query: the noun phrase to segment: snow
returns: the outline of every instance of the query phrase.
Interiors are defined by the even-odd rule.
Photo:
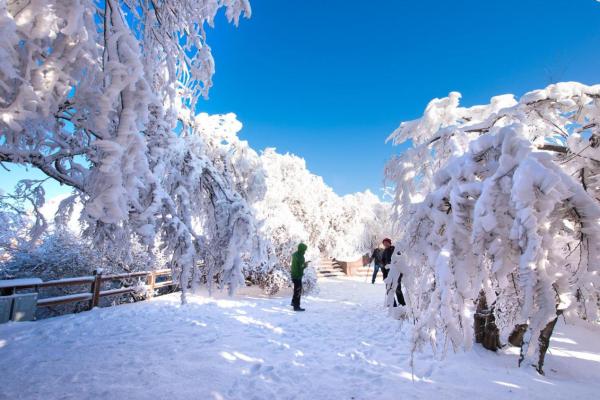
[[[33,285],[37,284],[42,283],[42,280],[38,278],[23,278],[19,279],[14,279],[0,280],[0,288],[8,288],[21,286],[28,285]]]
[[[182,305],[177,294],[157,297],[149,301],[106,308],[34,322],[10,323],[0,326],[0,358],[5,366],[0,377],[0,398],[89,399],[127,398],[132,399],[394,399],[526,398],[530,399],[593,398],[600,388],[600,344],[586,328],[568,325],[560,319],[546,362],[546,376],[540,376],[532,368],[516,366],[516,348],[494,354],[476,345],[472,351],[450,354],[440,362],[427,352],[415,353],[414,378],[410,366],[410,327],[385,316],[382,284],[371,285],[359,279],[342,278],[322,281],[319,295],[305,297],[306,313],[293,313],[287,296],[269,298],[245,287],[234,297],[189,296],[188,304]]]

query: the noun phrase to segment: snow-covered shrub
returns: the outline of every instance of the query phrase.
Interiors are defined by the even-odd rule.
[[[309,267],[305,269],[302,281],[303,287],[303,293],[308,294],[312,294],[314,295],[319,293],[319,288],[317,284],[317,271],[313,266],[309,265]]]
[[[557,317],[557,310],[563,311],[567,318],[582,318],[598,322],[598,301],[600,291],[600,85],[588,86],[577,83],[560,83],[524,95],[518,101],[511,95],[494,97],[488,105],[465,108],[459,106],[460,95],[452,92],[447,98],[431,100],[422,118],[402,124],[389,138],[396,144],[411,140],[413,147],[388,162],[386,175],[396,186],[394,213],[400,235],[393,267],[404,275],[408,304],[415,320],[414,347],[430,342],[436,347],[470,348],[473,342],[473,318],[475,304],[481,289],[492,308],[502,343],[506,343],[516,325],[526,326],[520,362],[527,357],[541,371],[545,349],[537,345],[541,330]]]
[[[92,246],[90,242],[67,230],[60,229],[45,235],[40,239],[40,243],[34,246],[24,246],[14,252],[10,260],[0,263],[0,279],[25,278],[33,277],[40,278],[45,281],[76,277],[91,276],[95,270],[101,270],[104,275],[142,271],[161,268],[160,258],[155,257],[148,249],[136,244],[125,254],[104,254]],[[82,302],[38,309],[38,318],[64,314],[88,309],[88,302]],[[61,296],[89,291],[90,284],[52,287],[44,289],[41,295],[45,297]],[[134,301],[139,298],[143,298],[146,294],[136,295],[125,294],[101,299],[101,304],[117,304]],[[135,286],[144,285],[143,278],[133,278],[125,281],[105,282],[102,290],[117,288],[124,286]]]
[[[91,275],[96,268],[103,268],[105,264],[101,254],[87,243],[81,240],[69,231],[61,231],[47,235],[43,238],[40,244],[31,248],[25,247],[16,252],[10,260],[2,264],[1,275],[18,278],[35,277],[48,280]]]

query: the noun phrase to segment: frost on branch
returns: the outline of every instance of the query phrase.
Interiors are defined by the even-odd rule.
[[[526,327],[520,362],[527,359],[542,371],[544,351],[539,332],[555,319],[559,310],[569,318],[582,318],[594,322],[599,322],[600,270],[600,86],[587,86],[577,83],[560,83],[527,94],[517,101],[510,95],[494,97],[488,105],[465,108],[459,106],[460,94],[452,93],[445,99],[432,100],[421,119],[402,124],[389,138],[396,144],[411,139],[413,146],[407,152],[391,160],[386,167],[387,176],[396,186],[394,209],[396,224],[401,228],[400,255],[394,258],[394,268],[404,274],[409,306],[415,321],[414,338],[415,349],[427,341],[438,347],[469,348],[473,342],[472,332],[475,301],[482,289],[499,327],[501,343],[505,343],[516,325]]]

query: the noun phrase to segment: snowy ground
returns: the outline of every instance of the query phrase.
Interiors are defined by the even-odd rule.
[[[408,333],[400,329],[397,322],[385,317],[381,305],[383,286],[369,284],[356,280],[321,280],[321,293],[305,299],[306,313],[295,313],[290,310],[288,297],[268,298],[248,294],[216,299],[196,297],[187,306],[180,306],[177,295],[159,297],[149,301],[33,322],[11,323],[0,326],[0,399],[358,399],[475,399],[564,399],[595,398],[600,390],[600,342],[597,334],[560,323],[546,363],[547,377],[540,377],[531,368],[516,369],[516,357],[508,354],[497,354],[478,348],[471,352],[451,355],[442,361],[435,361],[429,353],[417,355],[414,382],[408,362]]]

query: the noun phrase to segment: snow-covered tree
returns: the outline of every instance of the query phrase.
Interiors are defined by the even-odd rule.
[[[307,258],[316,263],[322,254],[342,259],[352,259],[369,250],[378,242],[391,225],[388,215],[389,205],[380,201],[376,196],[369,192],[353,194],[341,197],[325,184],[322,178],[311,173],[307,168],[304,160],[296,156],[288,154],[279,154],[273,149],[266,149],[260,157],[263,164],[266,192],[262,200],[253,205],[257,211],[257,218],[262,222],[261,231],[271,242],[271,261],[283,265],[289,264],[289,259],[300,240],[308,245]]]
[[[413,147],[388,162],[385,175],[396,185],[394,218],[400,233],[390,283],[402,272],[410,311],[415,322],[414,335],[415,349],[427,341],[437,347],[469,348],[473,342],[473,318],[477,301],[485,301],[490,307],[503,344],[520,329],[523,335],[520,364],[527,359],[541,372],[550,333],[559,311],[570,317],[599,322],[600,279],[600,85],[588,86],[577,83],[558,83],[526,94],[517,100],[511,95],[493,97],[490,104],[465,108],[459,106],[460,94],[453,92],[447,98],[431,100],[422,118],[402,124],[388,139],[397,144],[410,140]]]
[[[336,199],[336,207],[330,210],[330,229],[326,231],[329,237],[325,239],[329,246],[331,256],[343,260],[354,260],[365,253],[369,253],[381,243],[382,239],[393,235],[393,225],[391,219],[391,203],[383,202],[375,195],[368,191],[349,194]]]
[[[240,281],[238,248],[248,246],[254,224],[247,202],[213,164],[202,141],[194,132],[197,128],[194,113],[198,99],[208,94],[214,69],[214,62],[206,38],[205,25],[212,25],[218,10],[223,7],[229,20],[237,24],[241,15],[251,15],[247,0],[106,0],[102,1],[82,0],[23,1],[0,0],[0,30],[3,38],[0,49],[0,161],[34,166],[58,182],[72,187],[76,195],[64,201],[60,210],[68,209],[76,197],[84,204],[85,232],[103,252],[129,245],[134,238],[151,247],[159,233],[162,249],[171,255],[170,265],[181,277],[184,300],[188,282],[193,274],[205,276],[209,284],[217,275],[221,282],[234,286]],[[195,267],[201,262],[205,265],[202,270]]]
[[[242,126],[234,114],[218,115],[209,115],[201,112],[195,119],[194,135],[201,141],[208,157],[217,171],[245,204],[249,205],[251,209],[243,208],[247,214],[248,220],[252,222],[253,232],[245,243],[238,246],[237,251],[239,269],[244,277],[252,283],[257,284],[272,293],[278,290],[283,285],[275,285],[273,280],[277,274],[273,265],[268,264],[268,255],[270,251],[271,241],[259,230],[260,221],[256,221],[256,211],[254,205],[262,199],[266,191],[265,173],[262,162],[258,154],[249,146],[248,142],[240,139],[238,134]],[[215,259],[215,263],[224,261]],[[227,231],[223,231],[224,235],[228,235]]]
[[[5,195],[0,193],[0,263],[10,260],[13,256],[14,252],[26,245],[30,228],[24,210],[19,209],[15,209],[13,204],[7,202],[3,199]]]
[[[40,238],[48,226],[47,220],[43,214],[42,209],[44,205],[45,197],[45,193],[43,185],[44,180],[22,180],[16,186],[12,193],[0,193],[0,262],[11,259],[14,252],[26,247],[32,247]]]
[[[390,226],[388,215],[389,205],[380,201],[376,196],[368,192],[340,197],[319,177],[309,171],[304,160],[296,156],[279,154],[273,149],[267,149],[260,155],[250,147],[248,143],[237,136],[242,126],[233,114],[212,116],[201,114],[196,117],[196,133],[204,144],[208,155],[219,172],[250,205],[259,227],[259,234],[255,236],[253,246],[254,252],[241,252],[242,269],[247,279],[264,287],[267,291],[272,293],[289,284],[290,257],[300,242],[305,242],[309,247],[308,258],[317,266],[321,254],[352,258],[371,248],[386,233],[382,233]],[[305,278],[305,289],[309,290],[316,286],[316,274],[310,269]]]

